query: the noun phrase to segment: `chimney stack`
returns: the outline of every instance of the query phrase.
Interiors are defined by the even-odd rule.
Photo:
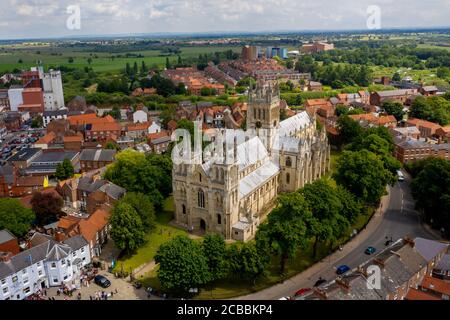
[[[1,253],[0,254],[0,261],[5,262],[5,263],[10,262],[10,260],[13,255],[11,252],[3,252]]]

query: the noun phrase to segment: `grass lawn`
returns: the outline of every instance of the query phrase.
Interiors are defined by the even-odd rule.
[[[146,235],[146,244],[142,247],[132,256],[124,256],[119,259],[115,268],[114,271],[120,271],[123,265],[123,271],[129,272],[129,271],[134,269],[145,263],[152,261],[160,245],[179,235],[187,235],[187,232],[168,225],[168,224],[173,218],[173,214],[174,210],[173,205],[173,198],[171,197],[165,200],[164,211],[157,213],[157,221],[155,229],[150,232]]]

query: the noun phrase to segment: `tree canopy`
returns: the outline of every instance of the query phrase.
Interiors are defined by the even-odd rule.
[[[13,233],[15,236],[20,237],[24,236],[30,229],[35,219],[35,215],[31,209],[24,207],[18,199],[4,198],[0,200],[0,230],[6,229]]]
[[[33,212],[36,214],[36,223],[41,226],[43,226],[56,221],[65,214],[62,211],[63,204],[63,200],[61,197],[51,193],[35,192],[32,197],[31,202]]]
[[[157,276],[163,288],[168,291],[183,295],[188,293],[191,288],[198,288],[206,284],[210,281],[211,277],[208,266],[208,261],[203,252],[200,244],[185,236],[178,236],[168,242],[161,245],[155,257],[155,261],[159,264],[159,268],[157,272]]]
[[[56,169],[55,176],[60,181],[68,179],[73,177],[74,175],[74,168],[70,160],[66,158],[67,159],[64,159],[62,163],[58,164]]]
[[[119,249],[124,250],[129,254],[135,252],[145,241],[145,233],[143,224],[139,215],[132,205],[122,202],[118,202],[114,208],[111,215],[110,220],[111,229],[110,234],[115,244]]]

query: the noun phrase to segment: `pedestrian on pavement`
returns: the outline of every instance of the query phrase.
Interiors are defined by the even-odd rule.
[[[113,298],[114,294],[113,290],[112,292],[111,290],[111,298]]]
[[[90,299],[92,302],[93,298],[92,295],[90,295]]]

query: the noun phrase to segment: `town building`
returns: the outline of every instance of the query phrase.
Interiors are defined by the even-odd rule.
[[[48,149],[46,150],[41,150],[38,156],[32,159],[29,166],[23,169],[22,170],[25,175],[38,176],[46,176],[55,175],[57,166],[67,159],[71,162],[75,170],[75,172],[79,171],[79,157],[80,153],[76,151],[72,151],[61,149]]]
[[[437,131],[442,127],[439,124],[424,120],[421,119],[411,118],[406,121],[406,126],[415,126],[419,129],[420,133],[420,136],[424,138],[429,138],[435,135],[436,135]]]
[[[104,167],[113,162],[116,154],[116,150],[98,149],[85,149],[81,151],[80,158],[80,164],[81,172],[85,172],[90,171]]]
[[[246,60],[257,60],[259,56],[259,48],[256,46],[252,46],[246,45],[242,48],[241,59]]]
[[[334,48],[334,44],[330,44],[325,42],[315,42],[311,44],[303,44],[301,48],[300,46],[300,52],[304,54],[317,53],[325,51],[333,50]]]
[[[394,140],[395,144],[395,148],[394,153],[395,157],[403,164],[413,161],[420,160],[424,159],[428,157],[437,157],[450,161],[450,144],[444,143],[440,144],[430,143],[424,140],[415,139],[407,138],[400,138],[396,137]]]
[[[48,74],[41,71],[41,76],[43,92],[44,100],[44,109],[48,111],[56,111],[65,106],[64,99],[62,80],[61,72],[54,70],[49,70]]]
[[[80,218],[73,216],[68,216],[61,218],[58,222],[55,232],[62,232],[67,237],[81,236],[86,240],[89,245],[90,257],[96,257],[100,256],[102,249],[107,242],[110,229],[109,220],[110,212],[102,209],[98,209],[86,218]]]
[[[19,244],[17,239],[12,233],[5,229],[4,230],[0,230],[0,255],[3,253],[9,253],[13,255],[19,254],[20,250]]]
[[[77,236],[68,239],[62,242],[58,242],[50,238],[40,244],[13,256],[7,253],[0,256],[0,300],[22,300],[46,288],[60,286],[62,283],[67,284],[72,283],[80,274],[81,269],[91,263],[91,259],[88,242],[81,236]]]
[[[67,119],[68,115],[68,109],[66,108],[60,108],[62,109],[52,110],[47,110],[43,112],[43,126],[45,129],[52,120],[61,119]]]
[[[256,90],[249,93],[247,116],[247,132],[241,132],[232,138],[228,144],[224,144],[224,155],[217,159],[211,158],[202,159],[201,152],[193,152],[191,163],[173,164],[173,189],[175,205],[175,220],[181,226],[199,232],[210,232],[223,235],[225,239],[247,241],[255,235],[258,225],[264,220],[273,207],[278,193],[294,191],[319,178],[329,170],[330,160],[330,150],[325,132],[316,130],[316,120],[305,111],[280,122],[280,99],[278,86],[259,85]]]
[[[418,92],[417,89],[401,89],[399,90],[395,90],[381,91],[373,92],[370,96],[370,103],[371,105],[382,106],[382,104],[386,101],[394,101],[399,102],[406,105],[408,98],[417,95]]]

